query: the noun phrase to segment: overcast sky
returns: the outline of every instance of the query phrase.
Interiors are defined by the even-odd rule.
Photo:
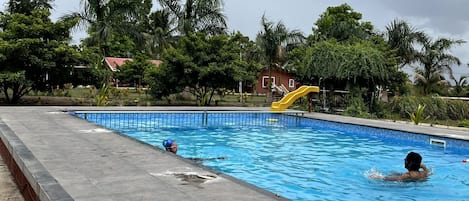
[[[264,13],[268,19],[276,22],[280,20],[291,30],[297,29],[308,35],[312,33],[312,27],[320,15],[330,6],[337,6],[343,3],[347,3],[357,12],[362,13],[364,21],[369,21],[374,25],[376,30],[384,31],[386,26],[394,19],[398,18],[408,21],[411,25],[420,30],[424,31],[435,39],[439,37],[447,37],[455,39],[461,39],[468,42],[459,47],[455,47],[451,51],[454,55],[460,58],[463,63],[460,67],[454,67],[455,75],[458,79],[460,75],[469,75],[469,67],[466,66],[469,62],[469,14],[467,10],[469,6],[468,0],[363,0],[260,0],[224,0],[224,10],[227,17],[228,26],[229,30],[239,31],[253,39],[260,30],[260,19]],[[55,19],[67,13],[80,10],[80,0],[55,0],[51,18]],[[78,44],[79,38],[84,37],[84,32],[78,32],[74,34],[74,42]],[[2,9],[7,0],[0,0]],[[153,5],[157,6],[156,0]]]

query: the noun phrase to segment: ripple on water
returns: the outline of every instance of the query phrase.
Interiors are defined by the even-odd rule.
[[[142,130],[120,130],[130,136],[160,146],[161,141],[166,138],[173,138],[178,141],[180,147],[178,153],[184,157],[218,157],[222,155],[227,156],[227,160],[216,160],[206,161],[202,164],[294,200],[300,201],[307,200],[466,200],[469,195],[469,175],[467,171],[469,166],[460,161],[469,155],[469,150],[463,149],[459,152],[429,146],[427,141],[417,141],[420,137],[403,137],[406,133],[398,133],[386,134],[386,130],[378,130],[373,128],[359,127],[315,120],[302,120],[304,127],[294,128],[286,128],[281,122],[277,122],[269,127],[234,127],[230,123],[228,128],[205,128],[200,130],[176,128],[151,128],[152,123],[145,123]],[[368,179],[365,173],[375,166],[383,176],[394,171],[403,172],[403,160],[408,151],[417,151],[424,157],[423,161],[435,172],[427,181],[419,182],[388,182]],[[138,121],[115,124],[137,125]],[[264,119],[251,122],[255,124],[266,123]]]

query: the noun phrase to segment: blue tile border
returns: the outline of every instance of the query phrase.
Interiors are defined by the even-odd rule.
[[[243,115],[243,118],[248,119],[260,115],[264,118],[276,118],[281,120],[284,122],[277,126],[287,127],[290,126],[303,126],[307,127],[313,125],[318,129],[330,129],[364,137],[386,139],[390,140],[409,141],[406,143],[415,143],[423,145],[430,145],[430,140],[433,139],[440,140],[445,142],[445,149],[449,151],[462,151],[467,152],[469,148],[469,141],[460,139],[454,139],[447,137],[431,135],[423,133],[419,133],[382,128],[363,125],[318,119],[301,115],[301,113],[295,112],[280,114],[261,112],[257,111],[239,112],[225,112],[202,111],[195,112],[193,111],[185,112],[177,111],[175,118],[180,118],[190,114],[199,117],[204,113],[208,114],[207,118],[215,117],[219,118],[223,118],[223,115],[227,115],[228,119],[234,117],[234,115]],[[90,121],[97,123],[96,121],[102,118],[109,118],[113,115],[127,115],[123,118],[135,118],[145,120],[145,118],[153,117],[157,116],[162,118],[162,115],[170,114],[174,111],[168,111],[160,112],[155,114],[154,111],[117,111],[113,112],[105,111],[92,111],[90,116],[95,117]],[[70,114],[82,118],[87,118],[87,111],[81,111],[77,112],[70,112]],[[218,122],[212,124],[208,123],[207,126],[224,126]],[[261,126],[276,126],[267,124],[264,122]],[[188,127],[195,126],[192,124],[188,124],[183,127],[190,126]],[[241,126],[245,124],[241,124],[236,126]],[[177,120],[180,124],[182,121]],[[100,117],[96,115],[104,115]],[[105,123],[103,126],[107,126]]]
[[[346,123],[315,119],[311,118],[307,118],[310,123],[314,124],[315,127],[320,129],[325,128],[332,129],[341,132],[346,132],[355,135],[374,138],[377,137],[384,139],[397,140],[406,140],[412,142],[431,145],[430,142],[431,139],[440,140],[446,142],[445,147],[446,150],[451,150],[458,151],[469,152],[469,141],[465,140],[458,139],[454,139],[446,137],[431,135],[423,133],[419,133],[403,131],[388,129],[373,127],[369,126]],[[305,122],[302,122],[302,126],[310,126],[307,124],[305,125]]]

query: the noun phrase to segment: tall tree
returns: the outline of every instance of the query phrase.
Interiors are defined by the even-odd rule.
[[[172,19],[168,10],[159,10],[151,13],[148,17],[145,23],[142,25],[143,27],[142,31],[144,36],[145,41],[145,49],[152,58],[160,59],[161,56],[164,50],[173,46],[176,42],[176,36],[175,36],[177,29],[171,26],[174,24],[174,19]]]
[[[189,88],[191,93],[196,97],[198,105],[208,105],[211,103],[214,93],[224,88],[231,89],[237,86],[239,81],[246,79],[249,74],[246,70],[245,66],[245,62],[240,61],[239,57],[240,47],[238,38],[223,34],[212,36],[208,36],[200,32],[196,34],[192,34],[182,37],[175,48],[170,48],[163,54],[163,62],[159,67],[147,72],[148,76],[146,76],[147,81],[150,85],[152,95],[156,98],[166,97],[171,94],[184,91],[182,90]]]
[[[455,81],[454,90],[454,95],[459,96],[465,96],[467,90],[465,90],[465,87],[468,86],[469,82],[468,76],[460,76],[460,78],[459,79],[453,78],[454,83]]]
[[[335,41],[325,41],[314,44],[313,47],[306,50],[306,58],[304,58],[303,65],[300,65],[299,74],[306,78],[302,80],[311,80],[311,78],[320,78],[333,80],[337,83],[345,83],[350,86],[354,85],[357,86],[375,89],[377,85],[386,85],[390,78],[397,69],[392,67],[393,62],[387,57],[386,53],[377,48],[369,42],[364,41],[360,43],[356,43],[352,45],[342,44]]]
[[[12,14],[17,13],[21,14],[30,15],[33,10],[40,9],[50,10],[52,9],[52,5],[50,4],[54,1],[52,0],[9,0],[8,4],[7,5],[7,11]]]
[[[423,37],[420,42],[422,46],[420,51],[416,55],[417,62],[422,65],[415,68],[415,79],[416,85],[422,89],[422,94],[427,95],[434,92],[437,92],[437,87],[446,80],[442,74],[447,73],[452,80],[454,77],[452,67],[454,65],[460,65],[461,63],[458,57],[452,55],[449,51],[453,46],[458,45],[466,42],[462,40],[456,40],[444,38],[440,38],[434,41],[429,37]]]
[[[296,57],[294,61],[297,71],[298,79],[301,83],[310,84],[328,83],[328,87],[331,91],[338,88],[350,90],[351,97],[363,97],[372,112],[378,93],[375,93],[378,87],[385,89],[396,90],[395,83],[403,84],[405,76],[399,71],[391,52],[387,51],[386,44],[383,39],[382,43],[375,44],[375,41],[363,41],[350,44],[339,43],[334,39],[315,43],[312,47],[304,47],[294,50],[293,55]]]
[[[20,85],[10,84],[14,81],[23,82],[24,79],[31,81],[33,90],[43,90],[50,89],[58,85],[62,85],[69,80],[72,65],[75,61],[76,49],[68,45],[70,38],[70,29],[74,23],[70,21],[66,22],[61,21],[54,23],[50,20],[50,11],[40,9],[32,11],[31,15],[27,15],[18,13],[12,14],[0,14],[0,34],[0,72],[10,76],[3,77],[9,84],[3,86],[10,86],[17,87]],[[18,101],[20,98],[12,96],[12,102]],[[21,93],[16,94],[21,96]]]
[[[269,89],[272,87],[271,78],[272,75],[271,72],[273,68],[279,68],[283,66],[286,62],[286,57],[287,47],[295,46],[302,42],[304,38],[303,34],[298,30],[291,30],[287,29],[285,25],[281,22],[276,23],[269,21],[263,14],[261,21],[262,30],[257,34],[256,38],[256,42],[261,49],[265,58],[265,65],[269,71],[269,81],[267,86]],[[272,93],[271,92],[266,95],[269,102],[270,102],[272,97]]]
[[[394,19],[390,24],[386,26],[386,33],[388,44],[389,49],[394,50],[399,59],[398,65],[402,68],[406,65],[412,64],[416,59],[417,54],[417,50],[414,45],[415,45],[426,37],[424,33],[415,29],[415,28],[411,26],[404,20]]]
[[[136,87],[139,88],[147,84],[144,82],[145,76],[145,71],[147,71],[147,69],[151,70],[151,68],[156,68],[156,65],[147,60],[144,55],[138,55],[133,59],[135,60],[125,62],[125,64],[119,67],[119,71],[116,75],[116,78],[120,80],[118,82],[131,84]]]
[[[31,81],[25,78],[25,71],[20,71],[18,72],[1,72],[0,75],[0,91],[4,96],[7,102],[8,103],[13,104],[18,103],[21,97],[28,93],[31,89]]]
[[[103,55],[107,56],[106,42],[110,39],[113,33],[123,33],[136,39],[140,39],[142,38],[135,26],[141,19],[149,13],[152,6],[151,0],[81,0],[82,9],[80,12],[76,12],[63,16],[62,19],[79,19],[77,26],[89,26],[88,32],[92,40],[100,49]]]
[[[353,10],[352,7],[347,4],[341,4],[343,5],[332,7],[328,7],[326,10],[315,23],[316,27],[313,30],[316,40],[320,41],[325,40],[331,39],[335,39],[340,42],[347,42],[350,40],[362,40],[367,38],[373,34],[373,25],[369,22],[359,22],[362,18],[362,14]]]
[[[169,11],[177,23],[176,26],[181,35],[186,35],[190,33],[198,32],[202,32],[210,35],[224,33],[227,27],[226,22],[226,17],[223,13],[223,0],[186,0],[183,4],[182,0],[158,0],[163,8]]]
[[[231,37],[230,40],[237,44],[239,49],[239,59],[241,68],[243,69],[241,79],[243,87],[247,87],[250,86],[254,89],[254,85],[258,83],[257,82],[258,75],[262,67],[261,63],[262,61],[262,54],[261,49],[257,46],[255,42],[250,40],[248,36],[244,36],[239,32],[230,34]]]

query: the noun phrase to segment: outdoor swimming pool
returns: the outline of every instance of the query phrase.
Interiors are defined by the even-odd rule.
[[[155,113],[84,113],[76,112],[77,116],[118,131],[124,134],[152,145],[162,148],[161,142],[167,138],[175,139],[179,145],[178,155],[189,158],[209,158],[227,156],[227,160],[218,160],[204,161],[204,165],[293,200],[466,200],[469,196],[469,164],[461,163],[462,159],[469,158],[469,142],[374,128],[343,124],[304,118],[292,114],[292,116],[264,113],[225,113],[221,112]],[[434,171],[427,181],[411,182],[388,182],[368,179],[366,175],[373,171],[387,174],[393,171],[404,172],[403,160],[409,151],[419,152],[423,157],[423,162]],[[437,142],[444,141],[447,146],[431,145],[430,140]]]

